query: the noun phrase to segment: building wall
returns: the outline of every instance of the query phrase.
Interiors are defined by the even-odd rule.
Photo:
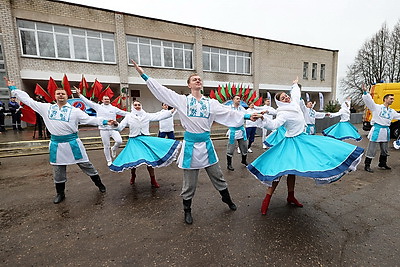
[[[3,0],[0,10],[0,27],[3,37],[3,46],[6,57],[7,72],[10,78],[16,80],[18,86],[32,94],[34,88],[29,88],[36,82],[46,82],[51,75],[58,83],[65,73],[72,82],[79,82],[83,73],[90,84],[96,78],[103,83],[118,87],[127,87],[131,90],[140,90],[142,101],[148,111],[154,111],[160,109],[158,105],[134,69],[128,65],[126,36],[131,35],[187,43],[194,44],[194,70],[185,70],[148,67],[144,68],[146,73],[150,76],[160,80],[167,86],[179,92],[188,93],[186,79],[191,74],[195,72],[202,76],[206,92],[228,82],[247,85],[263,93],[289,89],[293,79],[298,76],[305,92],[309,91],[314,98],[318,91],[324,92],[326,101],[336,96],[337,51],[292,44],[219,31],[193,26],[159,20],[67,3],[43,0]],[[44,59],[22,56],[16,22],[17,18],[114,33],[115,41],[116,64],[112,64],[81,62],[66,60]],[[207,46],[249,52],[252,58],[251,75],[243,75],[203,71],[202,52],[202,46]],[[324,81],[319,80],[319,68],[317,80],[311,80],[311,63],[326,64],[326,77]],[[308,80],[302,80],[303,62],[310,62],[310,72]],[[120,88],[112,88],[117,92]]]

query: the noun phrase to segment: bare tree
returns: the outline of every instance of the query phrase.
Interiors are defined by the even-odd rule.
[[[371,85],[382,82],[400,82],[400,20],[395,26],[393,31],[391,33],[386,24],[383,24],[380,30],[364,43],[355,58],[354,63],[349,66],[345,77],[340,82],[343,93],[351,98],[353,103],[358,106],[363,106],[361,85],[363,84]]]
[[[394,27],[394,28],[390,36],[388,51],[388,78],[389,82],[400,82],[400,20]]]

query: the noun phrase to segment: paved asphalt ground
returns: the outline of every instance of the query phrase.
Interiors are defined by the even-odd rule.
[[[345,176],[339,181],[331,185],[317,186],[309,179],[297,177],[296,196],[304,205],[303,209],[286,205],[286,181],[282,181],[273,197],[267,216],[260,215],[260,206],[265,193],[266,187],[250,175],[240,161],[239,154],[234,155],[234,172],[226,171],[225,140],[214,141],[223,171],[238,210],[233,212],[223,203],[204,172],[200,171],[200,178],[193,205],[194,225],[186,225],[183,220],[182,202],[179,196],[182,180],[182,171],[174,164],[155,171],[161,188],[152,190],[145,166],[138,169],[137,185],[129,186],[129,172],[113,173],[107,170],[102,150],[89,151],[89,157],[98,169],[108,192],[102,195],[89,179],[75,165],[68,168],[69,181],[67,185],[66,200],[58,206],[52,203],[55,192],[52,180],[52,169],[48,162],[48,155],[6,158],[0,160],[0,266],[7,266],[400,266],[400,193],[400,174],[399,151],[390,148],[389,165],[393,166],[391,171],[377,170],[377,159],[373,160],[374,174],[366,173],[362,168]],[[258,137],[248,160],[253,161],[263,150]],[[358,145],[365,148],[367,144],[364,132],[364,139]]]

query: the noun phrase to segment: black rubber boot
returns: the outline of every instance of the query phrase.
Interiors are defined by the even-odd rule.
[[[227,169],[231,171],[234,171],[234,169],[232,165],[232,156],[227,155]]]
[[[248,165],[247,160],[247,155],[242,155],[242,159],[241,163],[245,165],[246,167]]]
[[[93,175],[95,176],[90,176],[95,185],[98,187],[100,192],[104,193],[106,192],[106,188],[103,183],[102,183],[99,175]]]
[[[373,173],[373,171],[370,167],[372,160],[372,158],[370,158],[366,157],[365,160],[365,165],[364,170],[368,172]]]
[[[186,224],[191,224],[193,223],[193,219],[191,213],[191,207],[192,199],[186,200],[183,199],[184,215],[184,219]]]
[[[65,182],[63,183],[55,183],[56,190],[57,194],[53,201],[54,204],[58,204],[64,200],[65,198]]]
[[[219,191],[222,197],[222,201],[228,205],[230,209],[234,211],[237,210],[237,206],[232,202],[228,189],[227,188],[221,191]]]
[[[379,161],[378,167],[379,167],[386,170],[391,170],[391,166],[390,168],[387,164],[387,156],[381,155],[380,154]]]

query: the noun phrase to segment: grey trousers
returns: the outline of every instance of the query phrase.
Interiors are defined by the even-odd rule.
[[[379,144],[380,148],[380,155],[384,156],[388,156],[388,142],[374,142],[370,141],[367,148],[366,157],[370,158],[374,158],[376,153],[377,147]]]
[[[184,200],[188,200],[193,198],[196,190],[197,184],[198,179],[199,169],[184,169],[184,173],[182,190],[181,195]],[[214,187],[219,191],[221,191],[227,188],[227,184],[223,176],[219,163],[217,163],[205,168],[206,171]]]
[[[248,143],[247,139],[246,142],[243,138],[241,139],[234,140],[237,141],[242,155],[247,155],[248,149]],[[229,140],[227,146],[227,150],[226,154],[231,157],[232,157],[235,149],[235,143],[231,144],[230,145]]]
[[[66,169],[67,165],[53,165],[54,181],[56,183],[65,183],[67,180]],[[86,162],[78,163],[77,164],[83,172],[89,176],[93,176],[98,174],[98,172],[90,161]]]

